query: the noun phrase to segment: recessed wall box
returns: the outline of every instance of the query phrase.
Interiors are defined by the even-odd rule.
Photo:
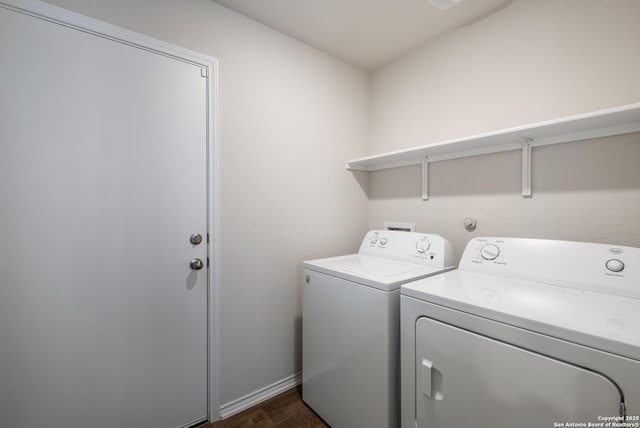
[[[387,230],[401,231],[410,232],[415,232],[415,223],[392,222],[384,222],[384,228]]]

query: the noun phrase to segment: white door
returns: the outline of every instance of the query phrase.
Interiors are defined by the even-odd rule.
[[[513,427],[532,428],[563,426],[568,422],[589,424],[600,422],[598,416],[614,416],[619,414],[622,397],[617,386],[601,374],[427,318],[423,317],[416,321],[416,416],[418,428],[461,428],[476,427],[509,428]]]
[[[68,428],[93,427],[115,428],[184,426],[207,419],[207,82],[198,66],[0,7],[0,426],[13,428],[60,427]],[[190,259],[203,259],[204,270],[191,270]],[[189,238],[195,232],[206,238],[200,245],[191,245]]]

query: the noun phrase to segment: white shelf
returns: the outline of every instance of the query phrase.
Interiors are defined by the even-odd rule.
[[[598,138],[636,132],[640,132],[640,103],[629,105],[548,121],[452,140],[356,159],[347,162],[347,169],[351,170],[372,171],[418,164],[423,165],[423,199],[428,200],[428,164],[432,162],[512,150],[522,150],[523,182],[523,196],[531,196],[530,186],[531,180],[530,156],[532,147]]]

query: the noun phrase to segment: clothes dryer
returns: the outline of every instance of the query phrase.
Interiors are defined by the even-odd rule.
[[[640,421],[640,248],[560,241],[507,238],[475,238],[468,243],[458,270],[403,285],[401,301],[401,334],[402,428],[428,428],[506,427],[536,428],[580,426],[639,427]]]
[[[399,334],[400,286],[404,283],[452,269],[452,251],[448,241],[437,235],[409,232],[375,230],[367,233],[357,254],[308,261],[304,262],[303,301],[303,400],[333,428],[386,428],[399,426]]]

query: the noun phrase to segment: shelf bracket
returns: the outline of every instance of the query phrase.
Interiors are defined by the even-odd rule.
[[[522,164],[521,168],[522,176],[522,197],[531,197],[532,193],[531,184],[531,163],[532,143],[532,139],[516,134],[515,135],[520,142],[522,146],[522,151],[521,160]]]
[[[428,198],[428,188],[429,190],[428,183],[428,157],[424,157],[422,161],[422,200],[427,202]]]

